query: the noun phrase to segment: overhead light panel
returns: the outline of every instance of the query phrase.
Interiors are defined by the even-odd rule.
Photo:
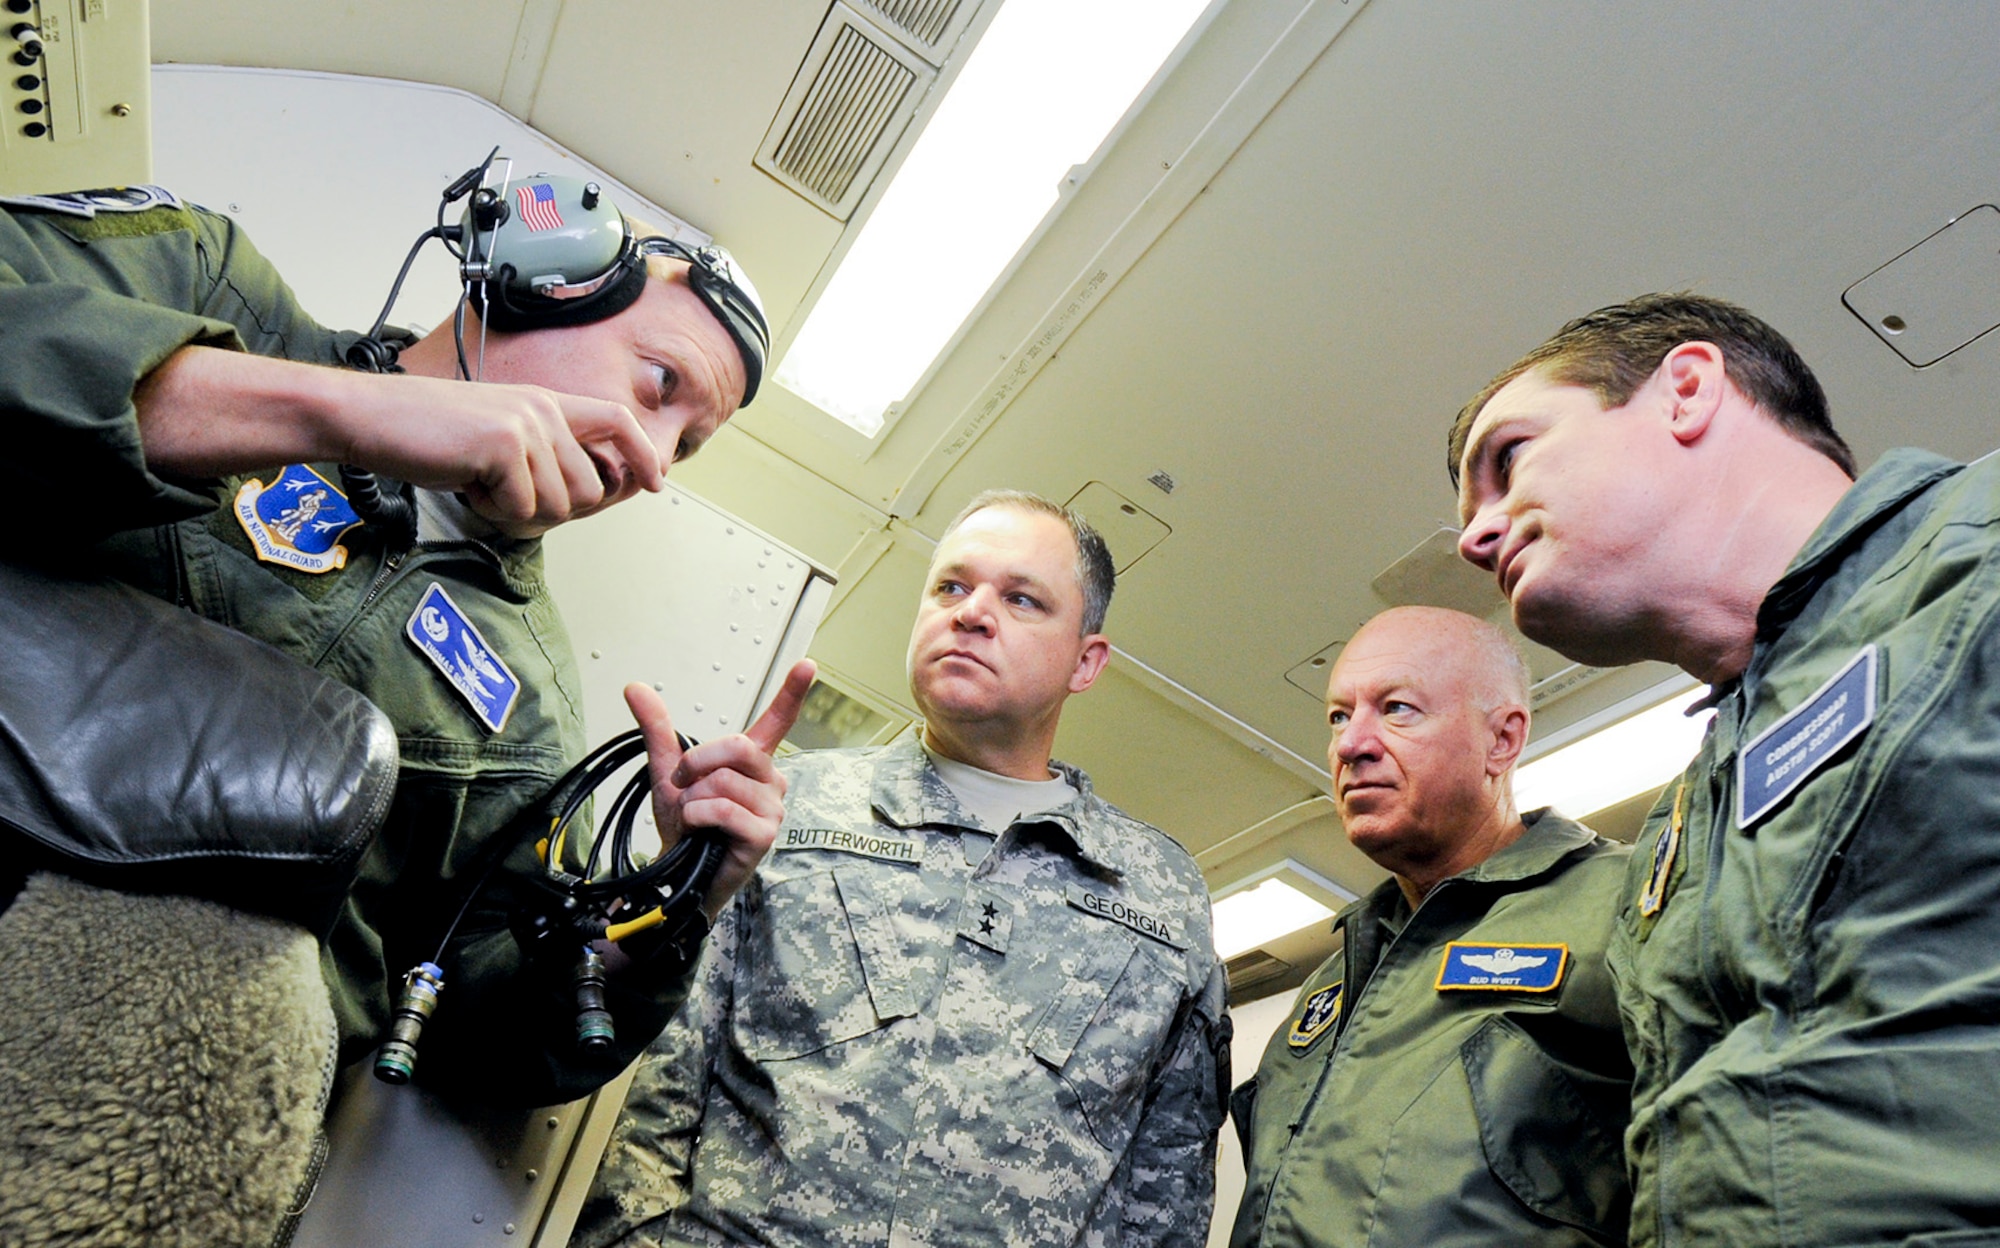
[[[1550,805],[1566,815],[1579,819],[1665,785],[1683,770],[1696,753],[1713,711],[1688,716],[1687,708],[1707,695],[1706,686],[1681,690],[1632,714],[1628,702],[1580,726],[1582,735],[1519,767],[1513,784],[1517,805],[1522,811]],[[1657,693],[1640,697],[1649,703]]]
[[[882,428],[888,407],[906,397],[1056,201],[1058,184],[1073,167],[1089,159],[1201,13],[1209,0],[1005,0],[790,345],[775,374],[780,384],[871,438]]]
[[[1336,915],[1333,907],[1354,900],[1354,894],[1289,858],[1277,865],[1223,890],[1213,904],[1214,940],[1218,959],[1226,960],[1299,930],[1329,922]]]

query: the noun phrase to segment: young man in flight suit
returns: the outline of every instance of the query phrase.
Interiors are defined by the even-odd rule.
[[[1343,947],[1306,981],[1289,1022],[1273,1036],[1255,1076],[1231,1100],[1246,1157],[1247,1185],[1231,1239],[1234,1248],[1334,1245],[1598,1245],[1622,1242],[1629,1201],[1621,1150],[1630,1080],[1604,955],[1630,850],[1546,809],[1517,814],[1511,776],[1529,731],[1527,670],[1513,644],[1492,624],[1455,611],[1413,606],[1378,614],[1349,641],[1336,661],[1327,697],[1334,796],[1350,841],[1394,876],[1337,917]]]
[[[584,752],[578,680],[567,637],[543,580],[539,533],[661,485],[669,463],[694,451],[753,393],[763,365],[762,321],[732,323],[725,276],[638,252],[588,320],[562,328],[481,334],[476,308],[467,313],[487,384],[464,384],[448,329],[406,347],[398,373],[375,375],[343,368],[359,335],[330,332],[304,313],[278,274],[228,220],[151,189],[9,202],[0,214],[0,319],[10,358],[0,373],[0,410],[14,449],[0,466],[5,555],[68,571],[111,575],[257,637],[368,695],[397,726],[402,764],[394,803],[324,950],[345,1060],[361,1057],[382,1038],[397,980],[430,958],[492,853],[492,840]],[[570,985],[524,964],[504,920],[463,927],[443,959],[447,987],[423,1044],[419,1076],[491,1101],[538,1105],[577,1097],[616,1073],[658,1030],[684,993],[687,969],[673,954],[629,967],[610,992],[622,1050],[599,1060],[578,1055]],[[671,838],[685,825],[721,828],[730,856],[708,900],[712,913],[749,875],[781,819],[783,784],[768,755],[795,715],[807,669],[752,732],[679,752],[661,699],[641,685],[626,694],[648,740],[659,823]],[[359,517],[335,465],[345,463],[419,486],[415,542]],[[540,873],[532,844],[522,845],[498,876]]]
[[[1712,685],[1716,715],[1699,754],[1650,819],[1637,845],[1610,960],[1637,1075],[1628,1153],[1635,1184],[1635,1244],[2000,1244],[2000,815],[2000,458],[1963,466],[1919,451],[1892,451],[1858,479],[1815,377],[1777,331],[1735,305],[1693,295],[1649,295],[1581,317],[1493,381],[1459,414],[1449,463],[1461,488],[1462,554],[1495,573],[1524,632],[1586,663],[1667,659]]]
[[[1072,513],[1031,495],[997,492],[973,500],[936,547],[909,647],[909,672],[924,731],[883,748],[800,753],[781,763],[792,785],[787,818],[771,857],[718,925],[689,1004],[648,1056],[580,1223],[575,1244],[970,1245],[1201,1245],[1207,1231],[1229,1051],[1223,972],[1213,953],[1206,890],[1195,863],[1172,839],[1097,799],[1083,773],[1049,759],[1063,702],[1096,681],[1110,653],[1101,629],[1114,571],[1102,539]]]

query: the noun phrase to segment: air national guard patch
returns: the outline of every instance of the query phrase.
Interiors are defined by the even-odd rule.
[[[1865,645],[1847,665],[1801,706],[1765,730],[1741,750],[1738,758],[1737,825],[1745,830],[1759,820],[1873,722],[1876,706],[1876,646]]]
[[[500,732],[520,695],[520,682],[436,581],[431,583],[406,625],[406,635],[463,698],[487,729]]]
[[[1438,990],[1500,990],[1524,992],[1549,992],[1558,987],[1566,970],[1568,955],[1567,944],[1508,945],[1452,942],[1447,945],[1436,986]]]
[[[1342,984],[1336,984],[1311,994],[1306,1000],[1300,1015],[1291,1025],[1287,1037],[1288,1046],[1298,1052],[1308,1048],[1339,1019],[1342,1001]]]
[[[258,559],[318,575],[345,566],[349,551],[338,540],[363,521],[339,489],[307,465],[290,465],[270,484],[247,480],[235,495],[234,506],[236,517],[251,542]]]

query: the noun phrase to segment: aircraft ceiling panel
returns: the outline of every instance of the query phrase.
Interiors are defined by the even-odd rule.
[[[842,583],[836,599],[817,631],[810,654],[834,668],[844,684],[853,684],[878,701],[897,706],[915,715],[906,674],[906,652],[919,594],[929,562],[930,543],[917,539],[893,543],[865,568],[841,568]]]
[[[302,69],[406,79],[455,87],[497,101],[504,85],[524,11],[547,8],[546,0],[430,0],[416,5],[395,0],[347,0],[343,4],[272,4],[265,0],[150,0],[152,56],[153,61]]]
[[[1270,760],[1216,732],[1208,723],[1154,693],[1116,657],[1094,687],[1067,702],[1057,740],[1056,756],[1086,769],[1105,797],[1133,815],[1162,827],[1195,854],[1274,813],[1316,795],[1319,790]],[[1113,620],[1125,607],[1114,598]]]
[[[1457,405],[1493,371],[1579,310],[1644,290],[1694,285],[1764,310],[1846,389],[1943,392],[1953,378],[1916,376],[1839,307],[1838,292],[1872,262],[1837,269],[1821,249],[1799,244],[1844,210],[1855,167],[1895,169],[1902,199],[1929,198],[1932,174],[1994,186],[1991,152],[1950,174],[1992,113],[1991,73],[1972,48],[1993,46],[1991,11],[1959,8],[1925,19],[1866,7],[1810,10],[1825,21],[1773,24],[1765,11],[1663,5],[1644,23],[1621,5],[1475,6],[1373,3],[941,485],[925,513],[944,515],[982,484],[1013,479],[1061,494],[1090,477],[1151,500],[1175,532],[1127,580],[1119,640],[1158,669],[1303,753],[1317,734],[1281,673],[1379,607],[1367,583],[1453,510],[1442,462],[1443,428]],[[1881,400],[1843,420],[1868,447],[1881,410],[1898,413],[1892,437],[1977,452],[1993,435],[1927,399],[1922,422]],[[1960,80],[1853,99],[1849,79],[1880,78],[1907,56]],[[1933,115],[1952,123],[1922,162],[1909,152]],[[1162,466],[1182,480],[1171,498],[1146,493],[1143,474]],[[1964,372],[1992,368],[1983,342],[1968,349]],[[1843,143],[1802,144],[1800,134],[1842,133]]]
[[[728,5],[652,0],[596,0],[564,5],[527,120],[598,163],[625,171],[635,188],[710,233],[740,256],[780,332],[842,232],[842,225],[751,164],[828,9],[827,0],[733,0]]]

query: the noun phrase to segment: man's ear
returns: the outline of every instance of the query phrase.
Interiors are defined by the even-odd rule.
[[[1725,397],[1726,377],[1721,349],[1714,344],[1702,341],[1681,343],[1666,354],[1656,372],[1656,377],[1663,385],[1671,403],[1670,428],[1676,440],[1686,446],[1698,441],[1708,430]]]
[[[1107,637],[1101,634],[1089,634],[1083,640],[1083,648],[1069,682],[1069,691],[1074,694],[1083,692],[1090,688],[1108,664],[1110,653],[1110,645]]]
[[[1517,704],[1503,704],[1487,714],[1491,742],[1486,761],[1486,773],[1493,777],[1501,776],[1514,766],[1523,751],[1528,736],[1530,719],[1527,709]]]

